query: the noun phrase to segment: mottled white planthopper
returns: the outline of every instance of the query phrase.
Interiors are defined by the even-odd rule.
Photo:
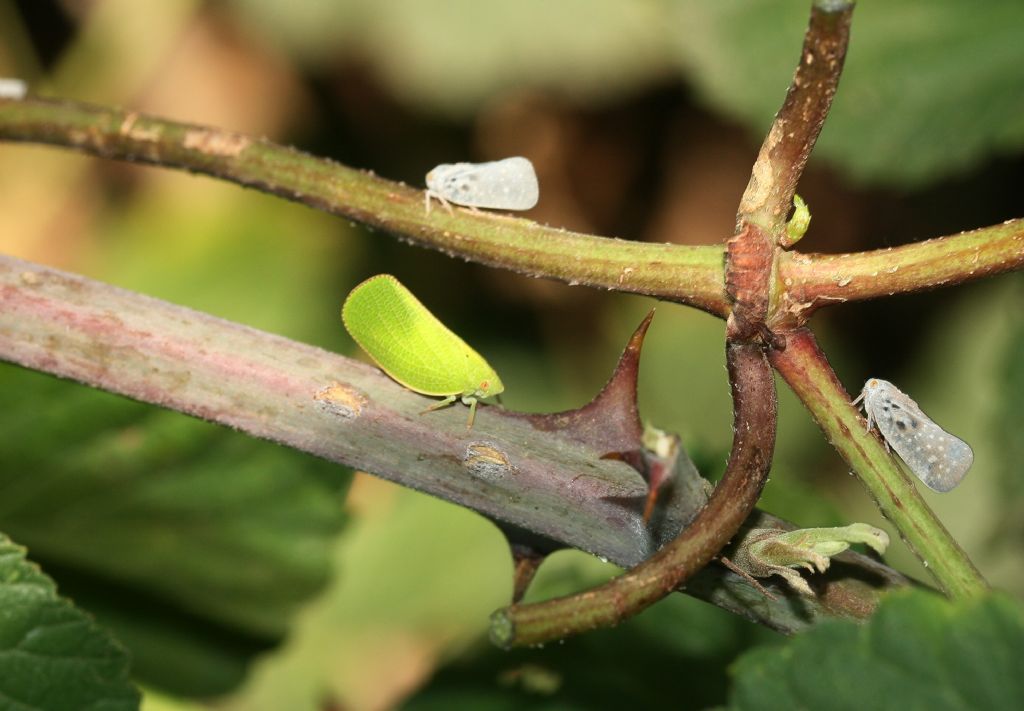
[[[539,187],[533,164],[526,157],[511,157],[502,160],[480,163],[460,163],[439,165],[427,173],[425,203],[429,214],[431,198],[437,198],[447,207],[449,202],[468,207],[511,210],[528,210],[536,205],[539,197]]]
[[[973,463],[973,451],[965,442],[945,431],[921,411],[916,402],[888,381],[872,378],[865,383],[860,395],[853,403],[855,405],[862,400],[869,428],[875,424],[886,442],[897,453],[914,475],[930,488],[939,492],[948,492],[960,483]]]

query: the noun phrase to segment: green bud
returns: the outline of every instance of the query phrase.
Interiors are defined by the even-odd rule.
[[[808,207],[805,201],[798,195],[795,194],[793,199],[795,210],[793,215],[786,225],[786,232],[784,236],[780,238],[780,246],[787,249],[795,244],[803,237],[807,230],[811,219],[811,215]]]
[[[830,565],[830,557],[846,551],[853,542],[866,544],[881,555],[890,543],[886,532],[864,523],[855,523],[845,527],[800,529],[792,531],[784,531],[780,529],[751,529],[740,542],[731,560],[738,567],[757,579],[779,574],[797,591],[809,596],[813,595],[811,588],[794,568],[804,568],[812,573],[824,573]]]

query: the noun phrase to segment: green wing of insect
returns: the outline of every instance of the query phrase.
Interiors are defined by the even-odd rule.
[[[426,395],[479,398],[498,394],[504,390],[501,380],[486,360],[438,320],[412,293],[393,276],[384,274],[373,277],[359,284],[349,295],[342,309],[342,318],[345,326],[353,338],[389,376],[407,388]]]

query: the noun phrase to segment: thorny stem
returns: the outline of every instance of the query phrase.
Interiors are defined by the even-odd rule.
[[[772,361],[861,476],[883,509],[949,594],[962,596],[985,588],[983,580],[872,436],[856,432],[859,419],[803,323],[813,310],[827,303],[913,291],[975,279],[1024,266],[1024,244],[1021,221],[892,250],[835,256],[781,254],[778,248],[792,196],[835,93],[848,41],[852,1],[816,0],[793,84],[759,155],[738,212],[737,235],[729,243],[725,270],[722,248],[643,244],[569,233],[513,218],[464,212],[424,214],[419,191],[264,141],[229,132],[159,120],[134,113],[48,100],[0,101],[0,139],[54,144],[110,158],[183,168],[249,186],[383,229],[410,241],[486,264],[575,283],[649,295],[697,307],[729,319],[728,350],[738,430],[729,462],[751,460],[741,441],[746,436],[769,454],[761,471],[735,472],[744,479],[738,499],[743,506],[760,492],[759,476],[766,476],[775,427],[774,418],[741,420],[740,384],[765,372],[762,340],[769,348]],[[650,561],[682,556],[634,587],[627,586],[581,611],[584,626],[597,619],[622,619],[623,605],[650,604],[652,591],[668,592],[664,580],[689,573],[694,560],[704,559],[713,541],[730,537],[737,507],[685,534]],[[104,370],[98,383],[116,391],[117,385]],[[560,623],[540,617],[536,625],[542,631]],[[45,354],[34,365],[45,370]]]
[[[20,101],[0,101],[0,140],[42,143],[61,146],[108,158],[173,167],[217,177],[351,219],[441,252],[532,276],[552,278],[571,283],[651,296],[690,305],[721,317],[728,310],[723,291],[722,247],[643,243],[569,232],[511,216],[462,209],[425,212],[422,191],[261,139],[212,128],[167,121],[135,113],[70,102],[33,98]]]
[[[727,242],[726,291],[732,304],[727,331],[727,361],[734,406],[734,437],[726,472],[703,510],[678,537],[644,563],[603,585],[582,593],[528,605],[513,605],[493,614],[491,630],[492,640],[501,647],[529,646],[619,622],[642,611],[711,560],[727,544],[756,503],[769,473],[776,432],[776,392],[761,342],[766,337],[775,237],[784,228],[786,213],[799,176],[816,139],[835,91],[848,37],[849,8],[844,9],[839,22],[815,7],[805,40],[803,58],[784,105],[762,147],[739,210],[736,234]]]
[[[809,330],[802,329],[787,333],[787,349],[770,353],[771,362],[809,410],[829,440],[858,476],[875,500],[884,516],[896,526],[904,540],[920,559],[942,589],[952,597],[962,597],[986,591],[987,586],[980,573],[921,497],[913,483],[884,448],[877,436],[867,430],[866,422],[855,408]]]
[[[852,5],[837,3],[833,11],[813,8],[798,69],[784,103],[762,147],[739,208],[736,233],[727,243],[725,279],[727,294],[732,305],[727,328],[727,355],[734,402],[734,440],[727,471],[705,509],[676,539],[643,564],[603,585],[583,593],[529,605],[513,605],[492,616],[491,638],[502,647],[532,645],[618,622],[645,609],[706,563],[728,542],[744,519],[722,509],[724,497],[731,497],[739,508],[753,509],[769,472],[776,427],[774,385],[760,344],[767,336],[769,345],[776,345],[767,328],[775,254],[795,188],[830,107],[845,56]],[[746,399],[756,393],[771,405],[770,413],[748,409]],[[753,458],[747,447],[767,454],[763,459]],[[752,441],[745,433],[760,432],[764,440]],[[747,383],[762,383],[760,388],[745,388]]]
[[[734,304],[727,333],[734,338],[755,338],[759,331],[772,347],[769,351],[771,361],[819,422],[834,446],[852,464],[882,510],[946,592],[952,596],[963,596],[986,588],[980,574],[924,502],[908,478],[881,449],[878,440],[857,429],[861,421],[809,331],[801,328],[800,307],[789,301],[792,295],[774,293],[768,277],[782,256],[777,245],[785,244],[783,230],[794,190],[831,105],[845,58],[853,5],[840,2],[817,3],[812,11],[799,66],[785,101],[761,149],[740,207],[738,235],[728,243],[727,291]]]
[[[653,538],[641,522],[639,511],[622,505],[622,500],[642,500],[647,492],[637,472],[622,462],[600,459],[600,454],[549,431],[539,431],[520,417],[495,407],[478,412],[478,432],[466,433],[464,412],[442,411],[420,416],[425,400],[367,365],[326,351],[105,284],[10,257],[0,256],[0,359],[201,418],[388,479],[472,509],[562,545],[583,549],[626,568],[640,563],[663,538]],[[812,600],[767,600],[736,578],[710,566],[689,581],[686,592],[782,633],[798,633],[824,617],[867,617],[885,589],[908,584],[906,579],[878,562],[853,554],[846,574],[834,569],[826,596]],[[760,511],[749,522],[756,527],[777,527],[785,524]],[[473,465],[481,448],[490,454],[483,468]]]
[[[822,126],[837,86],[848,42],[852,3],[817,3],[813,9],[800,63],[785,101],[763,145],[740,206],[739,233],[728,245],[727,290],[735,305],[729,320],[730,336],[752,338],[760,331],[772,347],[769,352],[771,361],[815,417],[834,446],[855,469],[881,509],[946,592],[952,596],[963,596],[986,588],[980,574],[924,502],[908,478],[882,450],[877,439],[860,429],[861,421],[809,331],[801,328],[801,309],[784,290],[792,276],[782,276],[783,295],[773,294],[770,283],[754,279],[766,272],[765,262],[798,264],[798,257],[784,261],[777,245],[784,244],[782,233],[793,192]],[[883,269],[879,259],[867,259],[878,272]],[[935,275],[933,269],[923,268],[933,279]],[[919,257],[931,248],[918,248]],[[810,294],[811,304],[818,295]]]
[[[829,109],[839,80],[848,41],[852,4],[819,2],[813,9],[800,64],[785,101],[761,149],[740,208],[738,236],[729,242],[726,275],[728,293],[735,303],[729,322],[729,335],[750,338],[760,329],[771,345],[770,360],[819,422],[834,446],[852,464],[882,510],[947,593],[958,597],[986,589],[980,574],[924,502],[908,478],[883,451],[878,440],[859,429],[862,422],[808,330],[797,328],[803,321],[795,318],[790,294],[772,294],[768,283],[754,281],[754,274],[763,273],[765,261],[782,260],[779,249],[768,244],[784,244],[780,238],[795,187]],[[923,268],[930,279],[936,278],[933,265]],[[883,270],[879,260],[868,258],[877,272]],[[766,306],[772,315],[762,319],[760,310]],[[918,257],[935,247],[918,247]],[[745,276],[737,267],[752,272]],[[981,252],[976,240],[971,246]],[[799,262],[793,257],[787,267]]]
[[[734,408],[734,440],[726,471],[705,506],[679,536],[641,564],[603,585],[579,594],[527,605],[514,605],[496,612],[492,618],[491,635],[496,644],[503,647],[530,646],[591,629],[617,624],[659,600],[709,562],[728,542],[755,506],[768,475],[775,441],[776,402],[773,377],[762,347],[752,343],[728,343],[727,358]]]

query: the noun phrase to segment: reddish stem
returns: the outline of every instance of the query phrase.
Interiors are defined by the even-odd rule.
[[[734,436],[732,449],[725,473],[705,506],[679,536],[641,564],[601,586],[582,593],[530,605],[514,605],[496,612],[492,618],[491,638],[500,646],[507,647],[535,645],[591,629],[617,624],[659,600],[708,563],[728,542],[753,510],[768,476],[775,440],[776,401],[773,376],[763,351],[758,345],[730,343],[727,347],[727,359],[734,406]]]

